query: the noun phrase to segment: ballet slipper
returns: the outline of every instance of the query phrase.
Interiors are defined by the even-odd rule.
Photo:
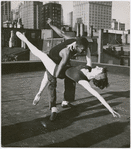
[[[37,94],[34,99],[33,101],[33,105],[36,106],[39,102],[41,96],[38,94]]]
[[[24,35],[20,32],[17,31],[16,33],[17,37],[26,43],[27,42],[27,38],[24,36],[26,35]]]

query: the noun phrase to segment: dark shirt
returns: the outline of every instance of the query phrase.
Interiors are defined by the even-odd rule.
[[[75,39],[69,39],[57,45],[51,49],[48,55],[56,64],[59,64],[62,58],[59,56],[60,51],[65,48],[67,47],[67,45],[71,44],[77,40]],[[71,57],[76,53],[74,51],[70,51],[70,57]]]

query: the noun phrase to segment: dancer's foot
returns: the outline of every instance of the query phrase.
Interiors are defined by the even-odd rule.
[[[62,101],[62,105],[61,103],[62,108],[70,108],[68,107],[72,108],[74,106],[72,104],[67,101]]]
[[[41,94],[37,94],[34,99],[33,101],[33,105],[35,105],[36,106],[39,102],[41,96],[39,95]]]
[[[26,35],[24,35],[20,32],[17,31],[16,33],[17,37],[26,43],[27,42],[27,38],[24,36]]]
[[[56,119],[58,111],[56,107],[52,107],[51,110],[50,122],[51,121],[57,120]]]

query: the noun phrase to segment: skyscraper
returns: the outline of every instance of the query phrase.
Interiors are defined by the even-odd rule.
[[[3,22],[8,21],[10,21],[11,17],[11,2],[9,1],[2,1],[1,4],[1,24],[3,24]]]
[[[71,27],[73,27],[73,11],[67,14],[67,24]]]
[[[24,28],[33,29],[41,29],[41,10],[43,3],[38,1],[24,1],[24,5],[23,3],[20,7],[20,18],[22,19],[22,23],[24,26]]]
[[[93,28],[98,29],[107,28],[105,29],[110,29],[111,27],[112,11],[112,2],[110,1],[74,1],[73,4],[73,27],[76,25],[74,24],[78,22],[77,21],[78,17],[80,20],[80,18],[82,19],[82,23],[86,26],[84,30],[88,32],[91,25],[93,25]]]
[[[61,28],[62,18],[62,11],[61,4],[55,3],[46,3],[46,4],[42,6],[42,28],[44,29],[48,29],[49,27],[49,25],[47,23],[48,18],[49,18],[53,21],[51,23],[56,26],[56,27]]]

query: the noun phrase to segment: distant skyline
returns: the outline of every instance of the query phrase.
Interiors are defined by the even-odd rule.
[[[130,29],[130,1],[112,1],[112,19],[116,19],[118,21],[122,23],[125,23],[125,27],[126,29]],[[61,1],[63,0],[59,1],[59,2],[62,6],[63,8],[64,22],[67,23],[67,14],[72,11],[73,11],[73,1]],[[19,5],[20,1],[12,1],[12,9],[14,9]],[[44,2],[43,0],[42,2]]]

